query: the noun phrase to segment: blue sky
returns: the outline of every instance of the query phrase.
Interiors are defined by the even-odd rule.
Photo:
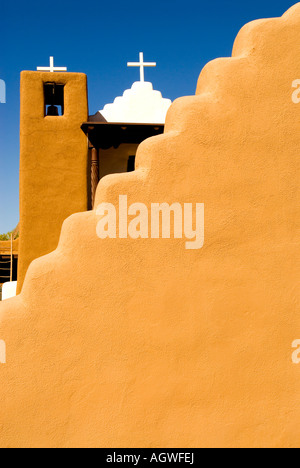
[[[18,0],[6,1],[0,5],[1,26],[0,31],[0,79],[5,80],[7,88],[6,104],[0,104],[0,233],[13,229],[18,221],[19,123],[19,75],[22,70],[35,70],[37,66],[49,66],[49,55],[54,55],[56,66],[67,66],[69,71],[86,73],[88,77],[90,114],[94,113],[108,103],[139,79],[139,71],[135,68],[127,68],[126,61],[138,61],[138,53],[143,50],[145,61],[157,61],[157,68],[145,69],[145,79],[152,82],[155,88],[161,91],[165,97],[173,100],[180,96],[194,94],[199,73],[207,62],[220,56],[230,56],[234,39],[239,30],[245,23],[258,18],[280,16],[296,1],[278,0],[215,0],[160,0],[144,1],[97,0],[81,1],[75,0],[47,1]]]

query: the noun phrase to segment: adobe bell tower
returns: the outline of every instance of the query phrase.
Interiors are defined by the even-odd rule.
[[[87,139],[80,127],[88,118],[87,83],[86,75],[78,73],[67,73],[59,69],[57,73],[51,57],[49,71],[25,71],[21,73],[21,106],[20,129],[20,244],[18,274],[18,292],[20,292],[28,266],[33,260],[54,250],[57,246],[63,221],[73,213],[88,210]]]

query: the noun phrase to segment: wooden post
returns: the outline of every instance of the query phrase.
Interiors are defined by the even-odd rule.
[[[94,208],[95,197],[96,195],[96,191],[99,181],[99,161],[98,159],[99,153],[97,149],[93,147],[92,149],[91,162],[91,181],[92,201],[92,208]]]

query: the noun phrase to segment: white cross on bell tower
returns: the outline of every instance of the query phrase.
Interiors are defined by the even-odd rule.
[[[37,67],[37,71],[42,71],[53,72],[58,71],[62,72],[67,71],[67,68],[65,67],[54,67],[54,57],[51,56],[50,59],[50,66],[48,67]]]
[[[156,63],[154,62],[144,62],[144,57],[143,52],[140,52],[139,57],[140,57],[140,61],[138,62],[128,62],[127,65],[129,67],[140,67],[140,81],[142,82],[146,81],[144,79],[144,67],[156,67]]]

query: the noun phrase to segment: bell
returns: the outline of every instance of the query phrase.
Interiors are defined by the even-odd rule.
[[[58,107],[53,105],[50,105],[47,110],[47,116],[59,116]]]

